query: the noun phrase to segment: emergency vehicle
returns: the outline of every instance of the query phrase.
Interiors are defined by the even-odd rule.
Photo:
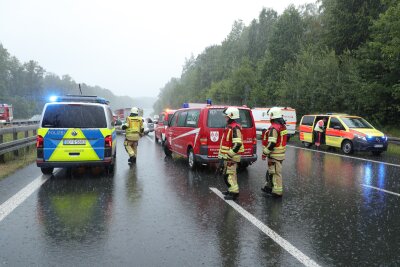
[[[330,113],[325,114],[307,115],[302,117],[299,128],[299,139],[303,142],[304,146],[309,147],[315,143],[316,138],[315,125],[320,120],[326,118],[327,122],[325,126],[325,145],[332,147],[340,148],[345,154],[350,154],[356,151],[371,151],[374,155],[378,155],[387,150],[388,143],[387,138],[384,134],[376,129],[362,117],[344,114]]]
[[[223,111],[226,107],[224,106],[212,106],[210,101],[208,104],[203,104],[203,107],[192,107],[186,103],[183,108],[176,111],[170,121],[169,126],[166,130],[166,141],[164,147],[165,155],[171,155],[173,152],[187,158],[189,168],[194,169],[197,165],[218,162],[218,154],[222,135],[226,125],[226,120]],[[255,125],[252,113],[248,107],[237,107],[239,110],[240,118],[238,121],[242,127],[242,132],[244,151],[241,157],[241,166],[246,167],[257,160],[256,146],[257,142]]]
[[[11,122],[13,119],[13,107],[12,105],[4,104],[0,104],[0,123],[4,123]]]
[[[176,110],[170,109],[166,109],[166,110],[160,113],[159,116],[158,122],[156,123],[154,133],[155,138],[155,142],[158,143],[160,139],[162,145],[166,144],[165,143],[166,138],[165,137],[165,130],[168,126],[168,122],[171,118],[173,114],[174,114]]]
[[[268,129],[271,125],[269,117],[268,112],[271,108],[253,108],[252,111],[255,122],[257,134],[261,135],[263,129]],[[296,125],[297,121],[296,114],[296,110],[292,108],[288,107],[278,107],[281,109],[283,116],[284,121],[285,119],[288,135],[291,136],[295,135],[296,131]]]
[[[114,126],[113,113],[106,100],[96,96],[68,95],[55,98],[54,102],[46,103],[43,110],[39,128],[37,132],[37,140],[36,144],[37,150],[37,165],[44,174],[51,174],[54,168],[89,166],[103,166],[111,173],[114,169],[116,154],[116,132]]]

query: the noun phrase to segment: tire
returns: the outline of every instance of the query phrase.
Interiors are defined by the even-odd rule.
[[[192,148],[190,147],[188,150],[187,157],[188,161],[188,165],[191,170],[197,169],[196,168],[197,166],[197,162],[196,164],[194,153]]]
[[[351,154],[355,151],[352,150],[354,149],[353,146],[352,142],[349,140],[344,140],[341,147],[343,152],[343,153],[347,154]]]
[[[115,168],[114,169],[115,165],[116,164],[113,164],[106,166],[106,170],[108,173],[109,174],[113,173]]]
[[[172,154],[172,152],[169,148],[169,146],[167,142],[165,142],[164,145],[164,152],[166,156],[170,157]]]
[[[157,134],[154,134],[155,138],[155,143],[158,144],[159,140],[156,135]]]
[[[311,147],[311,143],[305,142],[303,142],[304,147],[308,148]]]
[[[376,156],[380,156],[381,155],[383,151],[372,151],[372,155]]]
[[[238,164],[238,170],[245,170],[250,164],[247,162],[242,162]]]
[[[44,174],[52,174],[54,169],[54,168],[49,167],[47,168],[41,168],[41,172]]]

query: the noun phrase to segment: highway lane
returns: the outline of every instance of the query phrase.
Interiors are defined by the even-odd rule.
[[[8,214],[0,220],[0,265],[83,266],[93,265],[152,266],[276,266],[319,265],[323,266],[384,265],[399,265],[400,259],[398,247],[400,243],[399,202],[400,185],[398,181],[399,166],[362,160],[288,146],[287,159],[284,163],[284,197],[280,200],[267,197],[260,191],[265,175],[266,163],[260,160],[239,174],[240,198],[233,204],[225,201],[218,196],[218,192],[226,189],[222,179],[215,176],[213,167],[204,167],[194,171],[189,171],[183,158],[166,158],[160,145],[156,145],[152,136],[142,138],[139,147],[139,158],[136,165],[131,167],[127,164],[127,156],[122,145],[123,136],[118,136],[118,163],[114,176],[108,176],[102,169],[83,169],[72,171],[58,169],[52,177],[42,176],[39,169],[32,164],[0,182],[0,214],[8,209]],[[8,201],[14,198],[18,200],[12,210]]]

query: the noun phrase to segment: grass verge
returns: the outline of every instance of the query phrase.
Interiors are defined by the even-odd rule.
[[[1,180],[6,177],[13,173],[17,170],[35,161],[36,157],[36,149],[29,148],[29,152],[20,151],[21,156],[17,157],[13,157],[8,155],[5,155],[5,161],[4,163],[0,163],[0,180]],[[7,153],[10,154],[12,153]]]

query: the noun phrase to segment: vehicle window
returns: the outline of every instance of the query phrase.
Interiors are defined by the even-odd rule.
[[[152,118],[147,118],[147,122],[149,123],[153,123],[154,122],[150,119]]]
[[[338,126],[339,127],[342,129],[344,129],[344,128],[340,121],[336,118],[331,118],[330,121],[329,128],[333,128]]]
[[[173,126],[177,126],[177,123],[178,113],[176,113],[172,116],[169,116],[168,125]]]
[[[114,118],[112,112],[113,111],[109,108],[107,108],[108,118],[111,123],[112,127],[113,126],[115,125]]]
[[[5,112],[5,108],[4,107],[0,107],[0,113],[4,113]]]
[[[180,112],[178,117],[178,121],[177,126],[180,127],[184,127],[185,125],[186,120],[188,113],[187,111],[183,111],[185,112]]]
[[[160,114],[159,119],[160,122],[164,122],[164,114]]]
[[[186,121],[186,127],[197,127],[198,123],[199,116],[200,114],[200,110],[189,110],[188,113]]]
[[[210,109],[208,113],[208,115],[207,126],[211,128],[225,128],[226,124],[226,120],[224,115],[223,113],[223,109]],[[241,124],[242,128],[249,128],[253,127],[253,122],[251,118],[250,111],[250,110],[243,109],[239,109],[239,112],[240,118],[237,122]]]
[[[302,125],[312,126],[315,118],[314,116],[304,116],[302,120],[302,124],[301,122]]]
[[[366,128],[370,129],[373,128],[367,121],[362,118],[357,118],[341,117],[342,121],[350,128]]]
[[[107,128],[107,124],[106,117],[103,106],[88,105],[74,104],[58,104],[56,105],[51,105],[47,106],[44,114],[42,123],[42,127],[61,128]]]

